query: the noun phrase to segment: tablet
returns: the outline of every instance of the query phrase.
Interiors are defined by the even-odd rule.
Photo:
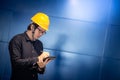
[[[44,62],[46,59],[51,60],[53,60],[57,57],[53,56],[49,56],[43,59]]]

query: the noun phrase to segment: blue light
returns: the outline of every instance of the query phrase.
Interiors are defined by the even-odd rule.
[[[107,19],[107,15],[109,10],[108,6],[109,4],[108,5],[108,0],[104,1],[94,0],[93,1],[89,0],[85,1],[87,0],[67,0],[69,1],[65,3],[64,7],[65,8],[60,11],[63,11],[64,15],[63,13],[64,17],[68,17],[69,18],[82,20],[91,21],[97,22],[98,21],[102,21],[102,23],[104,18],[104,20]]]

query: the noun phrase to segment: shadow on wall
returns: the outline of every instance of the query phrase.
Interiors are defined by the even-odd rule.
[[[62,68],[64,64],[63,65],[64,62],[63,61],[65,60],[64,55],[63,57],[61,51],[65,49],[62,49],[65,47],[63,47],[67,40],[67,36],[64,34],[60,34],[62,35],[59,35],[56,41],[56,45],[53,47],[55,50],[53,54],[55,54],[57,58],[56,59],[54,63],[54,69],[55,67],[54,71],[55,70],[53,74],[54,75],[50,77],[53,77],[50,79],[55,80],[62,80],[62,75],[60,75],[64,72],[62,72]]]

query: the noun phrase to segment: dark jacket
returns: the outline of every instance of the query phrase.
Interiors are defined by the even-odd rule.
[[[11,80],[38,80],[38,73],[43,74],[45,69],[44,68],[42,69],[39,68],[36,62],[38,61],[38,60],[37,56],[41,54],[41,51],[43,51],[43,46],[41,41],[37,40],[33,42],[30,40],[26,33],[27,32],[20,34],[19,34],[15,36],[10,40],[9,45],[9,51],[11,60],[12,70]]]

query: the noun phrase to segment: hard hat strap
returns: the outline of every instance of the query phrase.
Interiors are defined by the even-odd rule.
[[[35,31],[39,25],[35,24],[37,23],[32,23],[33,31],[32,32],[32,36],[34,42],[35,40],[34,35]]]
[[[34,24],[33,27],[34,30],[32,31],[32,35],[33,41],[35,41],[34,34],[37,27],[36,28]]]
[[[34,30],[32,33],[32,37],[33,41],[35,40],[34,37]]]

